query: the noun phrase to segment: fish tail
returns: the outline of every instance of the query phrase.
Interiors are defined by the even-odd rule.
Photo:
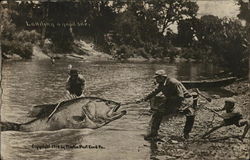
[[[10,122],[0,122],[0,127],[1,131],[7,131],[11,130],[15,131],[19,131],[20,129],[21,124],[14,123]]]

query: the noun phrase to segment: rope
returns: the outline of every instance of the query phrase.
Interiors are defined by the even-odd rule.
[[[136,102],[132,101],[131,102],[121,103],[120,104],[121,106],[125,105],[136,104]]]
[[[203,106],[202,106],[204,109],[209,111],[217,115],[218,117],[223,118],[223,116],[222,116],[215,111],[207,107]]]

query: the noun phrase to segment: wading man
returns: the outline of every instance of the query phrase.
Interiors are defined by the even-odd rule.
[[[157,109],[154,109],[150,123],[150,132],[146,135],[144,139],[147,140],[151,140],[157,137],[159,128],[162,120],[164,116],[168,116],[169,118],[178,114],[179,113],[184,113],[186,116],[186,123],[184,129],[184,138],[189,138],[189,133],[190,133],[193,126],[194,120],[194,109],[192,105],[193,101],[192,95],[190,94],[180,81],[176,80],[175,78],[171,78],[167,76],[166,72],[163,70],[159,70],[155,72],[155,76],[154,77],[158,85],[156,89],[146,96],[146,97],[139,100],[136,102],[138,103],[149,100],[150,99],[154,97],[159,93],[162,92],[165,98],[164,98],[163,102],[161,102]]]
[[[60,101],[55,108],[48,117],[47,122],[51,119],[51,118],[56,112],[58,108],[65,100],[65,99],[68,100],[76,98],[84,95],[83,93],[85,85],[85,81],[82,75],[77,73],[79,72],[75,69],[72,69],[72,65],[69,65],[68,70],[69,68],[69,78],[67,79],[66,86],[67,93],[63,100]]]
[[[85,85],[85,81],[82,75],[77,73],[79,72],[75,69],[71,69],[69,72],[69,77],[66,84],[66,89],[72,98],[78,97],[83,95]]]

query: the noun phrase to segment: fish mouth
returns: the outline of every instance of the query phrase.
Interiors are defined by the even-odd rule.
[[[75,121],[80,122],[84,122],[90,124],[95,125],[99,127],[109,123],[110,122],[120,118],[126,114],[127,114],[127,112],[126,110],[118,111],[120,107],[119,103],[118,105],[117,105],[113,107],[108,108],[110,109],[105,108],[103,109],[108,109],[104,112],[99,110],[101,109],[99,108],[95,108],[95,106],[91,106],[93,107],[90,109],[88,107],[84,106],[82,108],[82,113],[80,117],[76,116],[72,117]],[[94,108],[95,110],[93,111],[92,109]]]

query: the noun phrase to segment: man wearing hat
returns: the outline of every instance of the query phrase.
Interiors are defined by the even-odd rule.
[[[66,88],[70,95],[72,95],[74,97],[78,97],[82,95],[83,93],[83,92],[85,85],[85,81],[82,75],[78,74],[78,71],[75,69],[70,69],[69,73],[69,77],[66,84]]]
[[[242,127],[245,126],[242,136],[239,137],[240,140],[243,140],[245,137],[249,129],[250,128],[249,123],[247,120],[243,119],[243,115],[239,112],[235,111],[235,106],[236,100],[233,98],[226,98],[225,101],[224,107],[222,108],[217,108],[212,110],[217,111],[221,111],[225,110],[226,112],[221,117],[223,118],[223,122],[222,120],[219,125],[214,127],[202,136],[202,138],[205,138],[213,132],[225,126],[234,125],[238,127]]]
[[[161,91],[165,98],[163,102],[158,106],[158,108],[153,110],[153,114],[150,123],[150,130],[149,134],[145,136],[145,140],[147,140],[154,139],[158,134],[159,127],[164,116],[167,115],[168,117],[176,115],[180,112],[179,111],[185,108],[185,113],[187,109],[188,113],[187,114],[191,117],[187,117],[187,120],[184,129],[184,138],[188,138],[193,125],[194,119],[194,112],[191,108],[189,111],[188,108],[192,107],[192,96],[183,85],[181,82],[174,78],[172,78],[168,77],[165,71],[166,70],[159,70],[155,72],[155,76],[154,77],[158,85],[157,88],[145,97],[138,101],[136,102],[138,103],[149,100],[150,99],[154,97],[159,93],[160,93]]]

